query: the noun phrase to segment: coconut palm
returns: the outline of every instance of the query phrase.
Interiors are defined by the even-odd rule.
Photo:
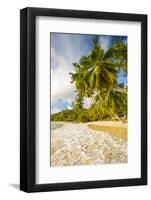
[[[127,54],[124,52],[127,52],[126,44],[125,46],[123,43],[115,43],[112,48],[111,48],[106,52],[104,52],[98,42],[98,37],[97,35],[93,42],[94,44],[92,49],[89,54],[87,58],[89,62],[89,65],[91,69],[91,79],[90,79],[92,86],[97,92],[104,88],[109,89],[112,87],[119,87],[117,84],[117,75],[120,70],[125,68],[127,64],[126,60]],[[113,53],[110,52],[115,52]]]
[[[86,106],[87,104],[88,106],[87,102],[87,98],[91,98],[94,105],[95,103],[95,101],[93,95],[94,92],[92,87],[90,85],[90,79],[91,71],[90,73],[89,68],[86,63],[87,62],[86,58],[82,57],[80,60],[80,64],[74,63],[73,64],[73,65],[75,69],[75,73],[70,73],[71,77],[71,83],[75,83],[75,86],[77,90],[77,95],[76,99],[74,100],[77,101],[78,99],[77,97],[80,96],[82,96],[82,101],[84,101]],[[96,111],[99,118],[100,118],[99,112],[98,111],[96,107]],[[85,60],[85,65],[84,62],[84,58]],[[76,102],[74,103],[77,104]]]
[[[111,117],[112,117],[116,110],[116,94],[120,92],[127,93],[117,82],[117,75],[121,69],[126,71],[127,65],[127,45],[123,44],[122,42],[118,43],[114,43],[113,47],[108,50],[109,51],[104,52],[104,51],[99,44],[99,38],[100,37],[96,36],[93,41],[93,49],[89,52],[88,56],[82,56],[79,62],[73,64],[76,73],[70,73],[71,77],[71,82],[74,82],[78,93],[84,98],[87,97],[91,97],[95,105],[99,108],[101,108],[101,112],[106,110]],[[98,113],[98,108],[97,110]]]
[[[77,94],[78,92],[81,96],[86,97],[90,97],[90,95],[91,95],[93,91],[90,87],[89,78],[90,73],[87,70],[86,66],[84,65],[79,64],[75,63],[73,63],[73,65],[75,69],[75,73],[70,73],[71,77],[71,83],[75,83],[75,86],[77,90]]]
[[[116,61],[117,66],[119,66],[120,71],[121,69],[124,70],[126,76],[127,74],[127,43],[125,43],[121,40],[115,40],[113,46],[106,52],[105,59],[110,58],[112,57],[114,61],[115,63]]]

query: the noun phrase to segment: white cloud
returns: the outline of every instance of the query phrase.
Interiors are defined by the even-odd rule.
[[[51,48],[51,105],[52,113],[56,112],[56,109],[58,112],[58,107],[55,106],[57,101],[58,101],[61,99],[69,103],[71,103],[75,96],[75,89],[74,85],[70,83],[71,79],[70,75],[68,74],[71,72],[72,66],[71,68],[72,64],[62,56],[58,55],[57,54],[54,48]],[[59,111],[61,111],[60,109]]]
[[[111,40],[111,36],[101,36],[99,39],[99,44],[100,44],[102,49],[106,52],[110,47]]]

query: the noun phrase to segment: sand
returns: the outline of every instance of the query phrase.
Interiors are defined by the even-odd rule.
[[[127,141],[117,138],[112,136],[107,133],[102,132],[93,130],[87,127],[87,123],[66,123],[61,127],[51,131],[51,135],[50,166],[60,166],[83,165],[90,165],[103,164],[122,163],[126,163],[128,158],[127,153]],[[119,126],[123,122],[113,122],[112,124],[108,122],[94,122],[99,124]]]

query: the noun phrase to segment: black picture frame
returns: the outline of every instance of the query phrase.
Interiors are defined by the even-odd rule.
[[[134,14],[116,13],[72,10],[57,9],[39,8],[35,8],[30,7],[21,9],[20,14],[20,190],[27,192],[40,192],[49,191],[81,189],[97,188],[114,187],[143,185],[147,185],[147,15],[139,14]],[[35,141],[36,135],[35,122],[35,113],[36,109],[35,107],[36,97],[35,90],[36,86],[35,83],[36,77],[35,73],[36,69],[35,60],[35,20],[37,16],[51,16],[55,17],[76,18],[90,19],[115,20],[135,22],[141,22],[141,178],[124,179],[116,180],[104,180],[94,181],[76,182],[64,183],[36,184],[35,180],[36,178],[36,169],[35,156],[36,152],[35,148],[36,144]]]

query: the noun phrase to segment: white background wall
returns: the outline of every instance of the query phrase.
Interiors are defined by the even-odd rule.
[[[135,13],[143,13],[148,14],[148,35],[151,35],[151,26],[150,21],[151,5],[150,0],[127,0],[123,1],[119,0],[82,0],[78,0],[74,1],[70,0],[42,0],[33,1],[35,0],[4,0],[0,2],[0,137],[0,199],[17,199],[36,200],[43,199],[41,200],[56,199],[77,199],[117,199],[124,200],[137,198],[138,199],[150,199],[151,193],[151,176],[150,169],[151,165],[150,152],[151,148],[150,133],[148,134],[148,145],[149,154],[148,158],[149,164],[149,185],[147,186],[100,189],[74,191],[70,191],[42,193],[27,194],[18,190],[19,180],[19,9],[29,6],[36,7],[62,8],[71,9],[95,10],[102,11],[122,12]],[[148,58],[148,67],[151,63],[150,54],[150,44],[151,42],[149,37],[148,39]],[[150,123],[151,115],[150,105],[149,107],[149,118],[148,123]],[[151,80],[149,76],[149,86],[151,86]],[[150,68],[147,73],[150,74]],[[149,102],[150,100],[150,91],[149,93]],[[150,132],[150,126],[148,131]]]

